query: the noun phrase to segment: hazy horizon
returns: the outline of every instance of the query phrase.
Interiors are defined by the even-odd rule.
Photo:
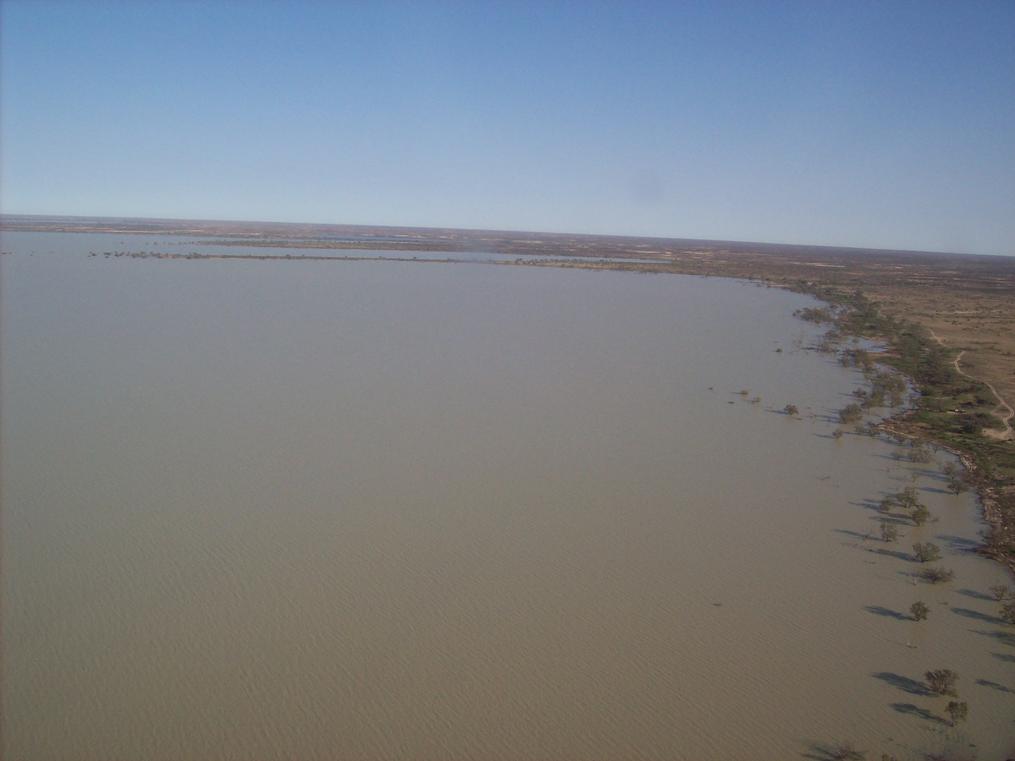
[[[406,230],[422,230],[516,234],[521,235],[544,235],[574,237],[637,239],[680,242],[725,243],[744,245],[779,246],[810,248],[846,249],[859,251],[954,255],[959,256],[983,256],[1013,258],[1015,253],[976,253],[967,251],[918,249],[895,249],[877,246],[845,246],[827,243],[732,239],[728,238],[697,238],[686,236],[664,236],[615,233],[592,233],[569,230],[541,230],[502,228],[453,227],[434,225],[415,225],[393,224],[376,225],[353,222],[344,222],[300,220],[149,216],[50,214],[45,213],[31,214],[2,211],[0,215],[0,234],[4,230],[2,222],[6,218],[21,218],[85,220],[216,223],[245,225],[288,225],[306,227],[325,227]],[[170,234],[162,231],[123,231],[127,234]]]
[[[1015,74],[1015,3],[889,3],[873,5],[786,3],[589,4],[575,7],[528,4],[387,3],[338,7],[314,4],[13,2],[0,4],[0,132],[0,206],[6,213],[255,220],[598,234],[1007,255],[1015,254]]]

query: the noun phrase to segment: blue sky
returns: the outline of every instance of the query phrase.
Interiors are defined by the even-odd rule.
[[[496,228],[692,237],[1015,254],[1015,1],[894,2],[498,3],[99,2],[3,0],[0,45],[0,205],[4,212],[183,217]]]

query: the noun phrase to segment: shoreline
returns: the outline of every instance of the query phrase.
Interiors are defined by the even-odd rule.
[[[967,480],[978,496],[983,519],[990,533],[977,552],[1004,565],[1015,579],[1015,491],[1002,468],[1015,466],[1015,447],[1010,439],[985,433],[986,426],[957,435],[940,416],[936,421],[916,420],[922,415],[921,402],[935,398],[936,389],[900,365],[900,335],[916,343],[916,352],[927,354],[933,344],[943,352],[950,368],[975,386],[984,386],[997,401],[989,411],[977,410],[981,421],[1003,407],[1011,410],[1002,394],[988,381],[972,376],[956,366],[955,357],[967,351],[947,347],[931,327],[886,313],[857,286],[851,293],[833,279],[842,272],[835,267],[821,267],[817,272],[831,277],[823,281],[812,279],[817,270],[809,268],[812,280],[791,279],[779,274],[684,266],[688,263],[661,258],[658,262],[620,260],[606,257],[615,252],[602,251],[598,256],[561,251],[556,257],[516,257],[484,260],[453,257],[425,258],[414,256],[334,256],[281,254],[175,253],[148,251],[91,251],[87,256],[109,258],[270,261],[380,261],[433,264],[477,264],[634,272],[648,274],[675,274],[722,277],[801,292],[811,296],[835,311],[832,330],[841,330],[846,335],[883,341],[888,349],[877,361],[901,373],[919,393],[914,407],[896,411],[879,422],[876,427],[887,434],[932,444],[958,457],[969,476]],[[318,243],[298,241],[216,241],[216,245],[305,248],[311,250],[325,248],[340,249],[354,246],[347,241]],[[863,330],[856,302],[860,299],[866,312],[874,312],[882,330]],[[1011,448],[1011,453],[996,451],[996,447]],[[992,415],[1004,427],[1006,420]],[[375,243],[360,248],[380,248]]]
[[[901,353],[899,331],[906,328],[906,323],[890,317],[886,318],[895,329],[887,333],[858,331],[851,323],[857,316],[858,309],[853,302],[866,299],[859,291],[849,296],[825,292],[818,289],[799,289],[840,312],[832,318],[832,331],[840,329],[848,336],[877,340],[884,343],[888,351],[878,356],[875,361],[900,373],[918,393],[914,404],[891,413],[874,426],[878,430],[916,442],[926,443],[949,452],[958,458],[968,476],[964,481],[976,494],[984,522],[990,532],[975,552],[1004,565],[1015,579],[1015,546],[1012,539],[1015,528],[1010,494],[1006,505],[1003,480],[991,473],[993,461],[976,448],[976,444],[997,445],[1006,441],[989,436],[981,429],[966,436],[973,441],[958,439],[940,426],[921,425],[916,419],[921,413],[921,402],[935,398],[936,388],[900,368]],[[958,374],[976,383],[984,382],[961,371],[953,359],[954,350],[947,349],[929,329],[929,340],[935,340],[947,354],[947,362]],[[1004,403],[999,394],[991,387],[991,391]],[[917,352],[927,347],[918,344]]]
[[[208,266],[137,264],[127,267],[99,263],[97,258],[87,258],[88,243],[58,250],[69,255],[46,256],[46,239],[21,239],[12,265],[36,277],[33,283],[44,289],[55,274],[71,288],[82,289],[89,301],[99,303],[98,294],[118,293],[146,320],[129,319],[126,314],[114,310],[109,323],[82,319],[84,334],[104,336],[110,347],[131,346],[108,330],[108,323],[157,325],[159,321],[174,319],[175,308],[151,311],[137,296],[147,286],[153,294],[165,294],[175,306],[181,284],[202,293],[200,304],[213,305],[210,315],[224,319],[227,328],[209,331],[207,314],[183,318],[183,326],[166,332],[167,344],[142,343],[152,355],[233,340],[236,328],[274,324],[276,309],[265,309],[259,298],[240,311],[226,304],[219,308],[219,289],[241,288],[243,291],[277,293],[283,312],[301,290],[278,289],[277,283],[315,284],[306,294],[320,307],[296,314],[271,335],[284,343],[309,324],[323,326],[321,336],[332,336],[329,346],[355,341],[352,349],[371,334],[349,328],[345,340],[326,323],[308,318],[333,313],[336,294],[357,292],[365,284],[408,282],[426,301],[447,305],[445,308],[467,320],[474,310],[461,305],[486,305],[489,286],[502,295],[493,301],[497,308],[486,317],[488,326],[518,322],[512,333],[519,342],[481,341],[496,356],[507,346],[531,346],[533,328],[539,325],[564,332],[543,334],[542,347],[558,348],[569,335],[586,339],[573,342],[576,357],[594,357],[598,353],[581,350],[606,340],[631,345],[630,335],[666,337],[666,343],[634,341],[640,353],[620,356],[652,357],[661,372],[660,395],[643,404],[640,395],[625,394],[624,406],[614,406],[619,384],[638,363],[609,361],[609,374],[577,372],[575,378],[596,378],[604,395],[583,395],[569,392],[560,397],[545,396],[539,383],[531,398],[545,402],[545,410],[570,409],[559,404],[574,405],[574,409],[598,409],[602,414],[616,414],[611,420],[639,420],[630,414],[646,415],[641,425],[607,426],[610,431],[625,431],[630,445],[650,447],[647,452],[687,453],[691,456],[635,457],[603,483],[623,484],[630,474],[631,486],[618,486],[616,496],[604,499],[603,510],[589,510],[580,497],[574,501],[582,531],[575,532],[570,513],[543,510],[534,502],[532,515],[562,528],[562,537],[587,536],[590,541],[577,544],[589,552],[581,556],[593,565],[569,561],[558,540],[539,545],[547,524],[523,519],[510,524],[529,533],[515,534],[491,533],[498,540],[535,536],[538,545],[547,550],[546,559],[565,565],[547,568],[603,569],[610,573],[630,570],[631,586],[604,584],[594,574],[587,588],[594,591],[593,599],[617,590],[616,624],[630,638],[632,632],[624,626],[627,600],[637,600],[630,612],[643,611],[648,620],[659,625],[659,636],[632,640],[642,645],[658,644],[653,656],[624,667],[623,674],[638,674],[637,663],[701,663],[693,657],[695,642],[702,645],[701,654],[718,653],[716,665],[733,662],[721,683],[738,685],[737,679],[755,674],[756,699],[738,707],[741,714],[748,706],[757,707],[767,729],[754,747],[767,756],[788,756],[832,746],[832,739],[855,740],[863,745],[909,757],[900,751],[919,746],[928,721],[932,727],[945,727],[942,705],[918,686],[919,694],[909,698],[901,684],[918,685],[925,670],[947,666],[964,674],[970,694],[962,693],[972,709],[969,735],[996,750],[997,738],[1008,738],[1005,697],[972,681],[982,676],[993,678],[998,662],[991,652],[993,642],[974,631],[976,624],[996,620],[994,605],[984,597],[990,585],[1008,582],[1008,572],[971,551],[983,529],[981,507],[969,493],[953,499],[942,492],[946,486],[937,466],[931,471],[909,459],[916,451],[885,436],[865,440],[863,434],[832,441],[837,424],[835,409],[853,400],[855,386],[867,387],[857,366],[844,366],[835,359],[842,348],[857,354],[868,349],[872,356],[883,347],[855,343],[847,335],[835,354],[820,349],[827,326],[799,318],[823,304],[810,295],[779,286],[779,291],[757,291],[763,282],[674,278],[664,280],[584,276],[553,271],[511,271],[442,268],[420,270],[374,267],[372,264],[334,268],[316,264],[302,269],[265,263],[263,266]],[[809,672],[815,690],[821,690],[829,712],[791,701],[771,713],[761,713],[770,693],[763,685],[771,658],[785,656],[786,662]],[[895,507],[887,520],[900,529],[901,541],[893,543],[877,535],[881,515],[873,512],[880,497],[897,492],[908,483],[920,488],[921,498],[940,521],[921,527]],[[670,313],[653,310],[644,314],[644,322],[617,322],[635,301],[611,301],[619,293],[655,295],[652,304],[688,317],[709,313],[729,329],[703,345],[694,325],[711,325],[697,319],[682,330],[680,321],[659,318]],[[962,582],[933,586],[920,575],[924,568],[910,552],[909,542],[936,541]],[[700,472],[702,452],[726,452],[734,436],[740,454],[719,466],[741,487],[716,493],[709,479],[683,476]],[[676,681],[679,695],[685,693],[698,705],[738,706],[721,690],[714,693],[715,670],[702,668],[702,682]],[[575,601],[575,614],[585,609],[582,594],[559,594],[546,598],[546,609],[525,605],[518,609],[533,624],[556,620],[560,599]],[[124,399],[119,393],[102,397],[125,420],[137,421],[147,407],[143,398]],[[533,304],[565,299],[540,318],[525,317],[515,284],[531,284]],[[845,719],[835,710],[836,700],[825,695],[826,685],[863,698]],[[691,582],[686,592],[679,580],[695,570],[709,568],[713,558],[722,563],[723,573],[709,574],[708,587]],[[700,422],[705,425],[680,425],[684,418],[657,414],[667,403],[675,408],[690,406],[700,409]],[[321,558],[321,569],[333,569],[336,578],[345,578],[334,559],[331,532],[324,532],[321,548],[328,548],[328,555],[312,552],[306,555]],[[56,310],[40,305],[22,314],[44,318],[44,324],[63,330],[63,316]],[[658,594],[639,599],[638,572],[642,568],[645,578],[664,579]],[[668,488],[641,492],[641,482],[661,465],[666,469],[660,483],[672,484],[673,494]],[[494,472],[503,474],[505,485],[517,479],[516,469],[525,464],[499,456]],[[740,358],[732,365],[713,360],[715,346],[742,346],[745,351],[727,352]],[[931,608],[931,624],[918,623],[906,613],[917,600]],[[756,324],[771,322],[777,329],[740,343],[735,337]],[[661,723],[661,742],[688,731],[667,718]],[[627,503],[633,495],[650,507],[658,490],[660,509],[633,513]],[[614,303],[595,319],[584,319],[579,308],[594,303]],[[406,346],[427,346],[424,337],[433,331],[426,325],[417,333],[405,334]],[[630,446],[607,446],[613,439],[601,440],[604,462],[613,462],[612,451],[635,452]],[[538,651],[554,653],[549,630],[529,628],[539,635],[532,638],[546,649]],[[279,356],[254,349],[262,368],[277,368]],[[282,400],[299,398],[298,387],[273,385]],[[142,379],[120,373],[114,380],[116,386],[128,389]],[[185,557],[188,543],[168,544],[167,557]],[[787,723],[786,707],[808,713],[793,726]],[[803,412],[799,417],[781,414],[785,402],[795,402]],[[332,356],[301,339],[307,357]],[[338,610],[358,610],[364,598],[359,592]],[[317,490],[308,490],[305,500],[294,498],[291,503],[312,508]],[[458,457],[446,458],[453,471],[472,470]],[[329,600],[341,591],[341,585],[325,584],[322,590]],[[450,387],[441,393],[458,405],[461,389]],[[568,615],[581,643],[582,615]],[[617,564],[598,565],[606,549],[615,554]],[[665,693],[649,693],[651,705],[665,705]],[[304,573],[278,576],[302,587]],[[229,383],[215,386],[222,399],[239,392],[229,390]],[[492,529],[503,514],[481,509],[476,515],[492,516]],[[320,418],[321,430],[336,431],[331,417]],[[742,631],[758,632],[756,644],[745,644]],[[303,686],[315,683],[297,671],[294,684]],[[445,513],[449,527],[459,525],[458,512]],[[671,347],[700,348],[702,354],[674,352]],[[329,384],[313,384],[328,398],[334,393]],[[531,557],[518,557],[518,570],[530,568]],[[435,495],[434,504],[458,504],[441,494]],[[518,682],[528,695],[535,694],[531,680]],[[490,579],[516,578],[501,568]],[[532,650],[520,652],[522,662],[532,664]],[[490,489],[487,476],[476,477],[483,491]],[[350,569],[371,570],[371,566],[350,561]],[[308,442],[319,442],[313,428],[305,432]],[[880,420],[883,409],[872,409],[870,421]],[[476,537],[475,531],[462,535],[468,547]],[[432,618],[435,634],[442,627],[440,615]],[[395,312],[399,316],[420,314],[416,308]],[[685,551],[674,552],[674,541],[679,536]],[[573,577],[579,592],[586,574]],[[161,459],[156,467],[165,470],[172,459]],[[649,545],[631,545],[634,537],[642,537]],[[774,442],[792,442],[792,448],[773,447]],[[284,517],[285,526],[306,524]],[[501,373],[501,383],[520,386]],[[152,535],[153,546],[161,546],[161,535]],[[325,705],[328,697],[316,698],[312,705]],[[309,418],[296,420],[302,426],[315,424]],[[334,631],[323,616],[322,631]],[[515,430],[507,425],[494,439]],[[469,587],[455,593],[468,600]],[[935,459],[952,464],[951,458],[939,454]],[[634,531],[629,536],[616,530],[622,526]],[[144,337],[148,327],[129,334]],[[472,326],[463,329],[465,335],[476,335]],[[21,299],[34,292],[19,288]],[[331,642],[308,636],[309,643]],[[135,408],[123,407],[121,401],[133,401]],[[349,300],[350,315],[360,313]],[[684,499],[692,509],[678,510]],[[455,578],[472,579],[470,574],[455,574]],[[112,637],[116,633],[103,627],[100,631]],[[577,638],[562,635],[560,644]],[[36,249],[35,259],[28,259],[29,249]],[[652,334],[629,329],[647,327]],[[525,440],[537,443],[541,439],[529,435]],[[588,494],[598,495],[600,490],[591,486]],[[176,444],[167,444],[167,452],[176,451]],[[187,664],[176,663],[174,669],[187,669]],[[479,395],[485,406],[491,395]],[[256,436],[236,437],[239,440],[256,440]],[[386,534],[383,523],[375,537]],[[898,705],[923,714],[906,713]],[[723,554],[736,561],[722,563]],[[209,375],[208,380],[222,380],[222,376]],[[450,302],[442,294],[456,293]],[[401,344],[386,344],[386,352]],[[745,315],[749,324],[736,324]],[[764,404],[751,403],[751,394]],[[581,468],[576,473],[587,475],[591,471]],[[531,542],[521,542],[518,547],[531,547]],[[632,521],[634,515],[651,521]],[[800,726],[809,732],[802,740]],[[632,555],[631,547],[645,548]],[[550,574],[567,580],[567,574]]]

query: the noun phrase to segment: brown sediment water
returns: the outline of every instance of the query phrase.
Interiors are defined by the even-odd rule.
[[[1015,628],[1001,624],[987,588],[1006,581],[1004,569],[968,552],[981,528],[972,496],[946,494],[944,477],[931,466],[897,462],[892,444],[852,435],[834,441],[831,417],[863,379],[812,350],[816,329],[791,317],[810,298],[729,280],[525,268],[373,262],[114,260],[86,256],[100,236],[5,232],[0,276],[0,454],[2,458],[2,756],[13,759],[753,759],[818,757],[837,740],[904,759],[947,748],[998,759],[1015,749]],[[898,545],[878,542],[875,501],[914,482],[937,521],[918,528],[903,521]],[[924,694],[924,671],[955,669],[970,719],[954,730],[946,724],[945,699]],[[957,580],[943,586],[922,583],[908,554],[913,541],[935,541]],[[906,619],[917,599],[930,605],[927,622]],[[778,412],[790,402],[802,411],[798,421]]]

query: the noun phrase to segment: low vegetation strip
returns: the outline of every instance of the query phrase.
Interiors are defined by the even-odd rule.
[[[800,284],[797,289],[811,294],[834,306],[822,314],[811,313],[804,318],[827,320],[839,334],[859,336],[879,341],[888,349],[876,359],[906,375],[919,393],[912,407],[883,421],[879,429],[939,445],[958,455],[967,469],[969,480],[980,495],[990,530],[983,547],[984,553],[1005,563],[1015,573],[1015,451],[1010,442],[987,434],[1007,428],[1007,423],[995,416],[994,391],[989,385],[962,372],[955,362],[956,352],[947,348],[926,328],[912,321],[892,316],[858,290],[848,292],[837,288],[813,284]]]

